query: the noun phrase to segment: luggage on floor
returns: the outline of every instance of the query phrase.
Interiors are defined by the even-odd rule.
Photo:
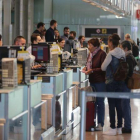
[[[58,100],[56,100],[56,110],[55,114],[56,112],[55,119],[55,125],[56,131],[60,129],[61,125],[61,106]]]
[[[93,130],[95,126],[95,121],[94,123],[95,118],[94,120],[95,112],[95,102],[93,101],[88,101],[87,104],[86,118],[86,131],[93,131]]]

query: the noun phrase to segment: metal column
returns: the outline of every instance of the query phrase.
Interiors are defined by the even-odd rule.
[[[81,103],[82,101],[81,108],[81,120],[80,133],[80,140],[85,140],[85,135],[86,121],[86,93],[84,90],[81,95],[82,95]]]
[[[23,35],[23,0],[20,0],[20,25],[19,23],[20,27],[20,35],[24,36]]]
[[[2,34],[2,0],[0,0],[0,34]]]
[[[21,1],[17,0],[15,2],[15,9],[14,22],[15,20],[14,25],[14,38],[17,38],[15,37],[19,35],[19,28],[20,24],[19,26],[20,12],[20,2]]]
[[[5,0],[3,1],[4,5],[4,29],[3,27],[4,30],[3,43],[7,45],[11,44],[10,43],[10,32],[11,18],[11,0]]]
[[[34,14],[34,0],[28,0],[28,21],[27,25],[28,23],[27,29],[28,27],[27,36],[27,41],[29,45],[30,42],[30,38],[33,31],[33,26],[34,22],[33,24]]]

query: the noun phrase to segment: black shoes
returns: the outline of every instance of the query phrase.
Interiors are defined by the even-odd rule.
[[[132,133],[132,129],[130,129],[122,128],[122,133]]]

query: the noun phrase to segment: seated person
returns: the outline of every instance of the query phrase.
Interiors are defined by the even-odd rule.
[[[37,43],[42,42],[42,40],[40,36],[40,34],[34,33],[33,35],[32,33],[31,39],[31,43],[34,44],[39,44]],[[27,50],[31,55],[32,53],[32,47],[31,46],[27,48]]]
[[[61,38],[59,39],[58,40],[58,44],[60,48],[60,49],[62,52],[65,45],[65,40]]]
[[[2,46],[2,35],[0,35],[0,46]]]
[[[25,46],[26,44],[26,39],[22,36],[17,36],[14,41],[14,45],[19,46]]]

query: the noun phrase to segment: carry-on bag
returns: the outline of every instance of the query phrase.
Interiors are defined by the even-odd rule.
[[[94,97],[87,97],[87,101],[86,108],[87,112],[86,110],[86,131],[94,131],[95,123],[95,104],[96,98]],[[83,91],[85,91],[91,93],[95,92],[95,88],[93,92],[93,87],[89,86],[88,87],[82,88],[80,89]]]

